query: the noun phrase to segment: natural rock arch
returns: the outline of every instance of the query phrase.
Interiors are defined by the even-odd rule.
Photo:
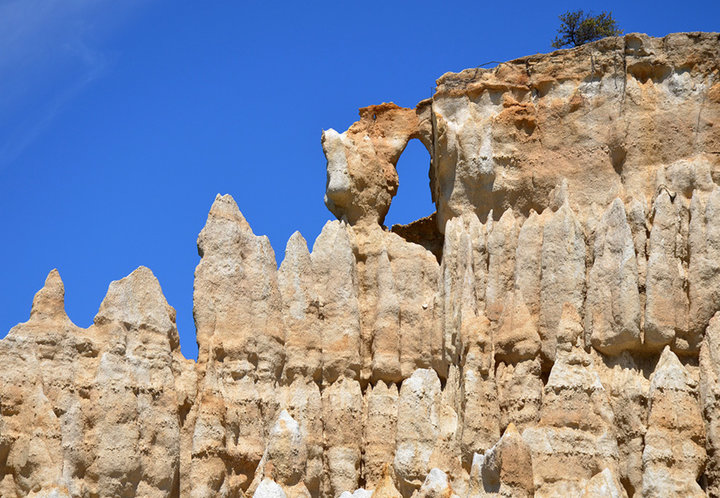
[[[430,119],[430,101],[423,101],[414,109],[402,108],[392,103],[387,103],[361,108],[359,112],[361,119],[341,134],[332,129],[322,132],[322,146],[328,162],[325,202],[329,210],[339,219],[343,219],[352,225],[359,223],[383,223],[391,202],[398,188],[397,162],[410,139],[419,138],[430,154],[432,129]]]

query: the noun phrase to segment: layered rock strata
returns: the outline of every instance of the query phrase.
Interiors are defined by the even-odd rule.
[[[53,270],[34,300],[29,320],[13,328],[0,344],[0,496],[254,496],[261,497],[720,496],[720,91],[720,35],[688,32],[657,39],[635,34],[605,39],[579,48],[441,76],[435,96],[410,110],[387,104],[361,109],[360,120],[342,134],[329,129],[322,135],[328,174],[326,203],[338,220],[327,222],[311,251],[299,232],[290,237],[280,268],[268,239],[254,234],[230,195],[216,197],[198,241],[201,260],[195,272],[194,309],[199,354],[197,362],[181,356],[174,314],[151,271],[143,267],[111,285],[92,326],[80,329],[66,317],[61,276]],[[419,138],[430,152],[430,185],[438,213],[390,232],[381,225],[399,185],[395,165],[409,139]]]

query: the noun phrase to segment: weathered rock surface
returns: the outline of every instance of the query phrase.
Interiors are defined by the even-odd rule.
[[[53,270],[35,297],[28,321],[15,326],[0,343],[0,496],[380,497],[663,496],[720,496],[720,96],[720,35],[684,32],[658,39],[636,34],[441,77],[435,95],[409,110],[388,103],[360,109],[361,119],[342,134],[328,129],[321,138],[327,161],[326,205],[338,219],[327,223],[310,250],[299,232],[290,238],[280,267],[267,237],[255,235],[230,195],[216,197],[197,243],[201,260],[195,272],[194,308],[199,354],[197,362],[182,358],[174,314],[151,271],[142,267],[110,286],[91,327],[77,328],[65,314],[63,283]],[[431,155],[430,185],[437,212],[424,220],[390,230],[381,225],[399,185],[395,166],[409,139],[420,139]]]
[[[706,460],[705,437],[705,429],[698,400],[698,385],[671,350],[666,347],[651,378],[648,424],[643,453],[643,496],[704,496],[703,491],[697,482]]]

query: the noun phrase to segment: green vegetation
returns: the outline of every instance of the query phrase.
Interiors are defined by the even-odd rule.
[[[552,42],[552,47],[556,48],[571,47],[576,47],[591,41],[597,40],[609,36],[615,36],[623,34],[622,30],[618,28],[616,20],[612,19],[612,12],[602,12],[598,15],[587,14],[583,10],[569,11],[559,16],[562,25],[558,29],[558,34]]]

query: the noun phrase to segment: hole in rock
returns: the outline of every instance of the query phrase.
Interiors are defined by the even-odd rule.
[[[398,160],[396,167],[399,178],[399,184],[397,193],[392,202],[384,223],[389,227],[398,224],[405,225],[430,215],[435,211],[435,207],[431,200],[431,193],[429,183],[429,155],[423,144],[418,139],[411,139]]]
[[[436,258],[440,263],[444,238],[437,228],[437,222],[434,214],[435,206],[432,201],[429,176],[429,155],[423,144],[418,140],[413,139],[409,142],[399,159],[396,168],[398,172],[399,182],[398,191],[391,204],[388,214],[385,219],[385,226],[392,227],[392,231],[410,242],[421,245],[434,254]]]
[[[623,146],[613,144],[609,148],[610,159],[613,167],[616,173],[621,176],[623,171],[623,168],[625,163],[627,152]]]

